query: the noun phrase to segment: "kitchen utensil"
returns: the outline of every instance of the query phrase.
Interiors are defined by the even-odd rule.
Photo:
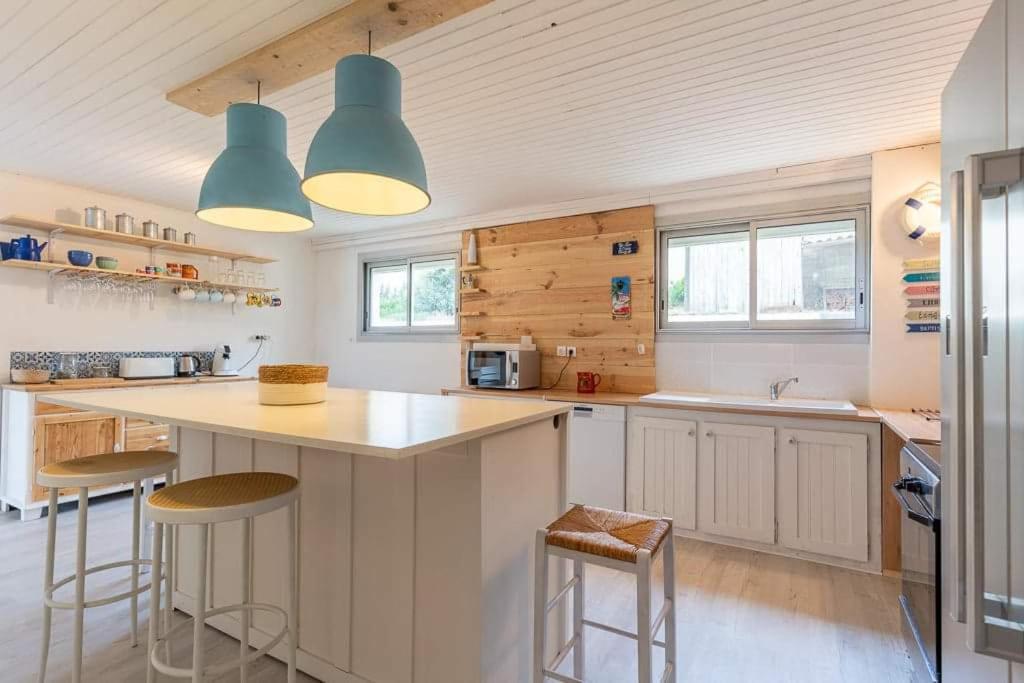
[[[181,268],[180,264],[174,263],[166,263],[166,274],[170,277],[181,278]]]
[[[48,382],[51,374],[50,370],[42,369],[26,369],[11,369],[11,376],[12,382],[19,384],[40,384]]]
[[[148,220],[143,222],[142,226],[143,232],[143,236],[153,239],[159,239],[159,224],[150,220]]]
[[[96,259],[96,266],[101,269],[106,270],[117,270],[119,262],[117,258],[105,256],[98,256]]]
[[[198,280],[199,277],[198,270],[194,265],[188,264],[181,264],[181,278],[187,279]]]
[[[90,252],[82,250],[70,250],[67,254],[68,260],[71,265],[82,267],[87,267],[93,262],[93,254]]]
[[[195,233],[189,232],[184,233],[184,244],[191,245],[196,245],[196,237]]]
[[[223,303],[228,304],[233,304],[236,302],[237,298],[236,294],[231,291],[226,291],[223,295]]]
[[[328,366],[297,364],[265,365],[259,368],[259,403],[266,405],[302,405],[322,402],[326,400],[328,375],[329,371]]]
[[[163,240],[172,242],[176,241],[176,237],[177,233],[176,229],[169,227],[163,228]]]
[[[186,286],[174,289],[174,291],[180,300],[185,301],[190,301],[196,299],[196,292],[186,285]]]
[[[48,243],[39,244],[37,240],[29,235],[23,237],[10,240],[10,258],[22,260],[37,261],[41,261],[41,253]]]
[[[57,385],[77,387],[104,386],[108,386],[115,383],[124,382],[122,378],[110,377],[108,378],[59,378],[51,380],[52,383]]]
[[[126,213],[122,213],[115,216],[115,228],[118,233],[129,234],[134,234],[134,218]]]
[[[215,347],[214,356],[212,364],[212,374],[215,376],[238,376],[238,371],[235,362],[232,358],[232,353],[230,345],[219,345]]]
[[[110,378],[114,375],[110,365],[102,364],[96,364],[91,367],[91,374],[93,378]]]
[[[211,299],[209,290],[204,289],[200,289],[195,292],[195,301],[198,303],[208,303]]]
[[[102,230],[106,230],[106,211],[98,206],[89,207],[84,210],[84,225],[87,227]]]
[[[133,379],[164,377],[173,377],[175,373],[175,359],[169,355],[165,357],[120,357],[118,375],[123,378]]]
[[[224,301],[224,294],[218,290],[211,290],[209,297],[209,301],[212,303],[220,303]]]
[[[177,371],[177,376],[195,376],[199,371],[201,363],[200,359],[197,355],[189,354],[184,354],[178,358]]]
[[[577,372],[577,393],[595,393],[596,389],[601,384],[601,375],[587,370],[582,372]]]
[[[62,379],[74,379],[79,377],[80,367],[79,355],[76,353],[62,353],[59,355],[58,368],[58,377]]]

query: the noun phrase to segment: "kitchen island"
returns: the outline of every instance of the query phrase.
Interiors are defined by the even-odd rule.
[[[39,399],[64,406],[171,424],[171,446],[181,457],[180,479],[243,471],[277,471],[297,476],[301,484],[299,523],[299,668],[326,681],[517,681],[529,679],[532,638],[532,551],[534,531],[554,519],[565,506],[565,404],[531,401],[517,402],[332,388],[325,403],[305,406],[261,406],[254,383],[245,384],[53,393]],[[255,602],[284,603],[286,510],[257,518],[253,526],[253,585]],[[212,533],[210,593],[213,607],[239,602],[238,576],[241,522],[217,524]],[[190,613],[195,599],[195,529],[183,526],[177,540],[174,606]],[[278,629],[277,618],[256,613],[250,642],[259,647]],[[240,624],[232,615],[220,615],[209,623],[236,637]]]

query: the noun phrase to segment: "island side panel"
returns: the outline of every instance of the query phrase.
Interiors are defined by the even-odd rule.
[[[210,534],[212,574],[210,581],[212,593],[212,607],[217,608],[242,602],[240,578],[241,572],[242,532],[242,520],[215,524]],[[213,474],[218,475],[253,471],[253,439],[216,433],[213,442]],[[238,613],[227,613],[227,617],[240,623]]]
[[[531,679],[533,629],[532,624],[534,549],[536,530],[546,526],[558,517],[565,505],[565,417],[560,416],[483,438],[480,443],[481,460],[482,544],[482,626],[481,679],[485,681],[525,681]],[[553,610],[548,630],[548,651],[553,654],[565,613],[564,609]],[[552,562],[549,584],[549,600],[566,580],[561,562]]]
[[[182,481],[213,475],[213,433],[183,428],[177,428],[177,450],[180,460],[177,478]],[[191,614],[191,606],[196,598],[196,553],[198,528],[191,525],[183,525],[176,529],[177,537],[176,568],[175,572],[177,591],[190,600],[188,610]]]

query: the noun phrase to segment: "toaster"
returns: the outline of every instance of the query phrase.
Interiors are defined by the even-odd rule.
[[[118,377],[131,379],[174,377],[176,373],[175,364],[175,359],[171,357],[122,357],[119,362]]]

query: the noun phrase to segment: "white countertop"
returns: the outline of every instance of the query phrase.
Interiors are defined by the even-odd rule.
[[[539,401],[496,401],[484,399],[337,388],[329,388],[326,403],[301,406],[264,406],[257,402],[257,383],[238,383],[90,391],[59,392],[40,395],[37,400],[72,407],[244,437],[379,457],[400,458],[485,436],[568,412],[571,405]]]

